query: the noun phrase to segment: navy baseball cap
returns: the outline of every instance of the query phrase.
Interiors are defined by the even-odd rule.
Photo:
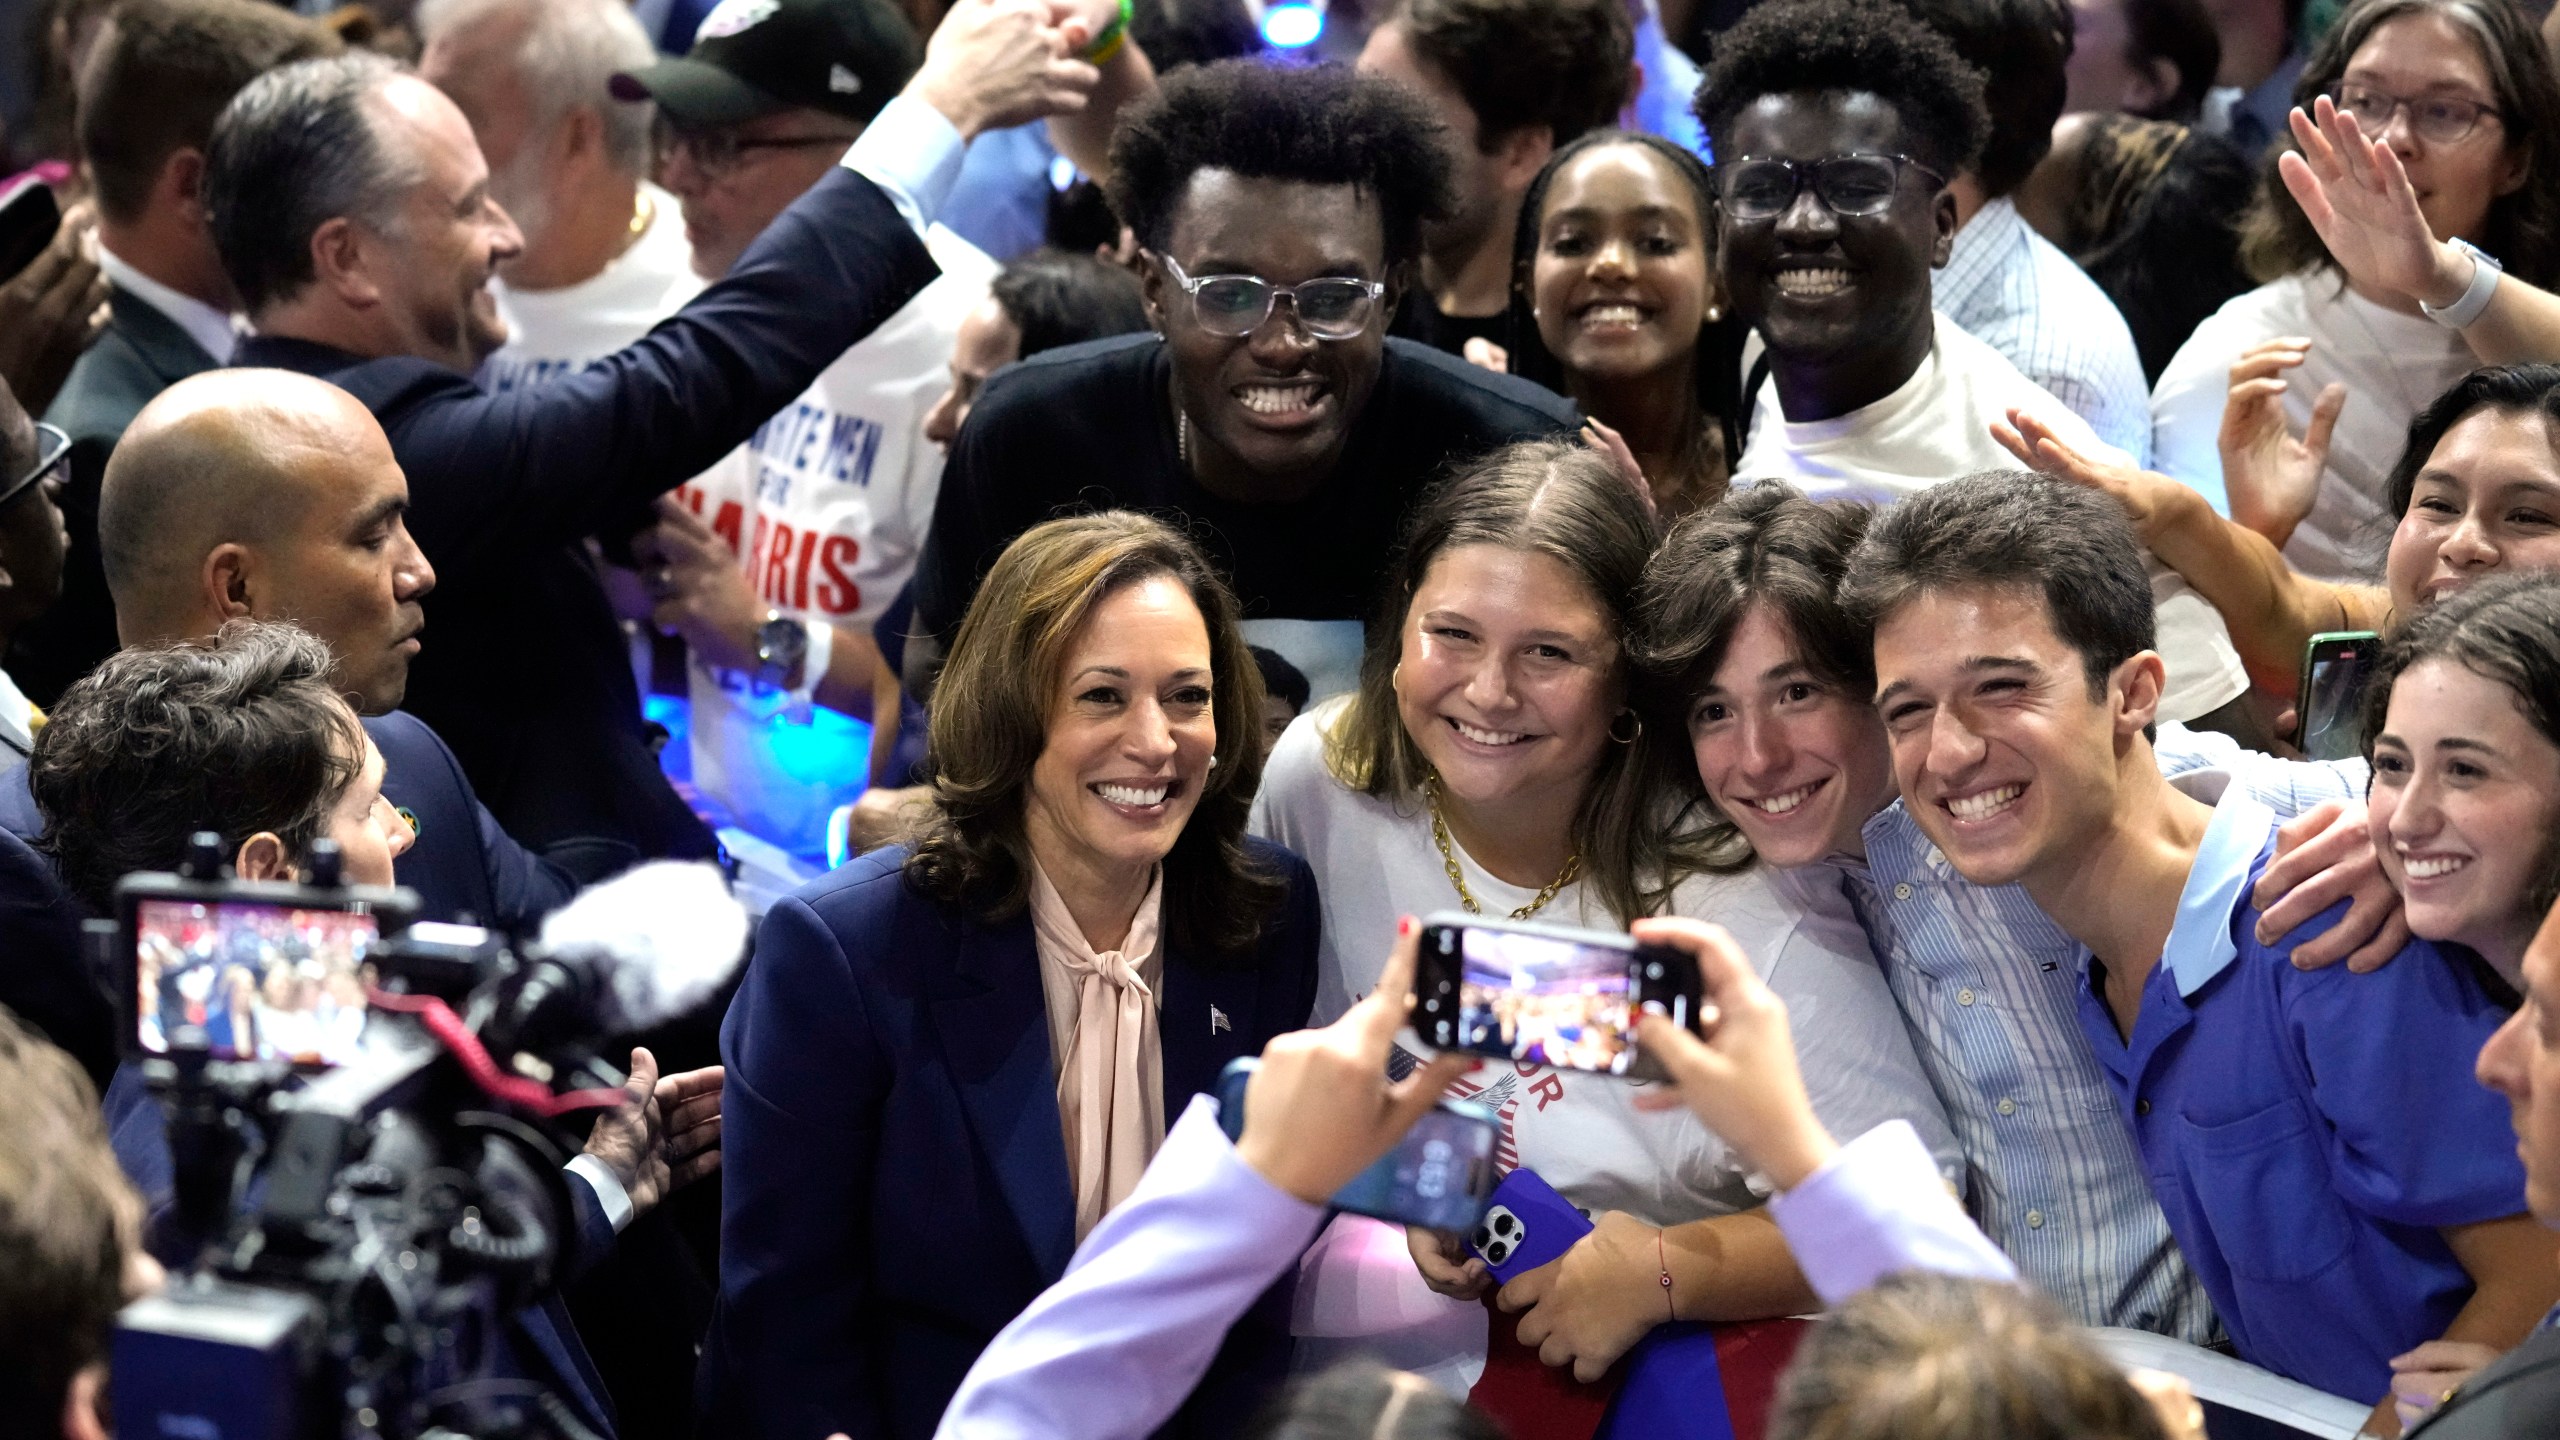
[[[907,82],[921,63],[922,45],[907,18],[885,0],[721,0],[699,27],[690,54],[612,77],[612,92],[625,101],[655,100],[670,121],[681,126],[705,128],[738,124],[791,107],[810,107],[867,123]]]

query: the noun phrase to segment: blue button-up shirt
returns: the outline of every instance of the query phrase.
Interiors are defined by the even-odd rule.
[[[2473,1080],[2474,1056],[2505,1018],[2462,965],[2417,940],[2374,975],[2296,969],[2289,951],[2337,922],[2345,901],[2270,946],[2257,943],[2249,889],[2272,855],[2275,815],[2240,791],[2225,790],[2191,869],[2165,951],[2143,985],[2129,1039],[2120,1035],[2094,963],[2079,996],[2080,1023],[2107,1076],[2171,1227],[2243,1359],[2334,1394],[2366,1402],[2389,1392],[2392,1357],[2441,1334],[2475,1287],[2439,1230],[2523,1212],[2525,1179],[2503,1100]],[[2189,793],[2206,794],[2210,777],[2198,775]]]
[[[2077,1020],[2078,947],[2018,886],[1979,887],[1962,880],[1897,801],[1864,826],[1867,864],[1843,866],[1848,892],[1966,1157],[1968,1202],[1983,1229],[2035,1284],[2084,1324],[2129,1326],[2205,1343],[2218,1336],[2210,1305],[2182,1260]],[[2231,769],[2255,798],[2287,816],[2364,792],[2363,763],[2302,764],[2251,754],[2224,736],[2163,724],[2153,749],[2166,774],[2212,766]]]
[[[2130,328],[2112,299],[2067,255],[2028,226],[2010,199],[1988,201],[1956,234],[1948,263],[1933,279],[1933,303],[1940,312],[2008,359],[2017,369],[2085,420],[2100,438],[2147,467],[2152,433],[2150,390]]]

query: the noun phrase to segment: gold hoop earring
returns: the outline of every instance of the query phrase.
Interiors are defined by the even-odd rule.
[[[1630,707],[1622,709],[1613,717],[1606,735],[1612,742],[1622,745],[1633,744],[1643,734],[1643,722],[1641,716]],[[1634,727],[1631,733],[1620,735],[1617,721],[1621,718],[1633,719]]]

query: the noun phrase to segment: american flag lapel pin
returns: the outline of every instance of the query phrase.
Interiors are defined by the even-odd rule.
[[[1223,1011],[1213,1004],[1210,1009],[1212,1035],[1233,1030],[1230,1021]]]

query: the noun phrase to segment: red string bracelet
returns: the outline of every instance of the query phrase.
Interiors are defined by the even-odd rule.
[[[1657,1250],[1659,1273],[1659,1282],[1665,1294],[1667,1320],[1676,1320],[1676,1305],[1673,1295],[1673,1277],[1668,1269],[1663,1230],[1657,1229]]]

